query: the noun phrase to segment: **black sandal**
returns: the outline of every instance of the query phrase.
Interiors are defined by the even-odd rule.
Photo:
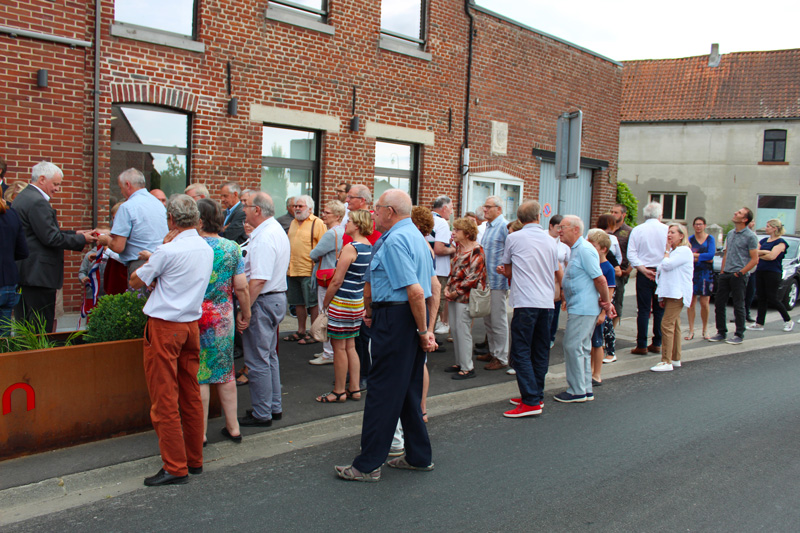
[[[444,369],[444,372],[449,373],[456,373],[460,371],[461,367],[458,365],[453,365]]]
[[[359,401],[361,400],[361,396],[362,390],[356,390],[354,391],[346,390],[346,393],[347,399],[354,401]],[[360,395],[356,398],[355,396],[356,394]]]
[[[335,391],[331,391],[317,397],[315,401],[322,403],[341,403],[346,402],[347,398],[347,391],[340,393],[336,393]],[[335,400],[330,400],[329,397],[331,395],[335,396]]]

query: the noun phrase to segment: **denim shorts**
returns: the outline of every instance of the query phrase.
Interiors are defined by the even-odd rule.
[[[603,324],[601,324],[596,326],[592,335],[592,339],[591,340],[593,348],[598,348],[604,346],[603,331]]]

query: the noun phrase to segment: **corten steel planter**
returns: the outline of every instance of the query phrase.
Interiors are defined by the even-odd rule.
[[[143,370],[143,339],[134,339],[0,354],[0,393],[2,397],[2,413],[0,417],[0,460],[151,429],[150,400]],[[219,416],[221,411],[216,387],[211,387],[210,417]]]
[[[0,391],[2,395],[2,412],[0,419],[0,459],[4,459],[152,428],[149,414],[150,402],[143,370],[143,339],[119,341],[0,354]]]

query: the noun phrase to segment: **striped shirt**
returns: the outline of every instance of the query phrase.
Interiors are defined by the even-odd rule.
[[[365,281],[364,275],[369,266],[372,253],[372,245],[354,242],[352,244],[355,248],[358,254],[356,258],[347,270],[342,284],[336,294],[336,296],[350,300],[355,300],[363,298],[363,289]]]
[[[502,264],[506,240],[508,237],[507,220],[501,214],[491,222],[487,222],[482,241],[482,245],[485,254],[488,288],[494,290],[509,290],[509,285],[508,280],[503,274],[499,274],[496,269],[498,265]]]

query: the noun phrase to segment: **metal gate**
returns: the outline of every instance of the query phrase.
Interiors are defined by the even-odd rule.
[[[548,226],[550,216],[557,214],[565,215],[570,214],[579,216],[587,227],[591,216],[592,180],[592,170],[581,166],[579,178],[563,180],[561,197],[562,201],[561,207],[558,206],[558,181],[555,176],[555,163],[543,161],[540,163],[541,175],[539,200],[543,210],[541,222],[544,228]]]

